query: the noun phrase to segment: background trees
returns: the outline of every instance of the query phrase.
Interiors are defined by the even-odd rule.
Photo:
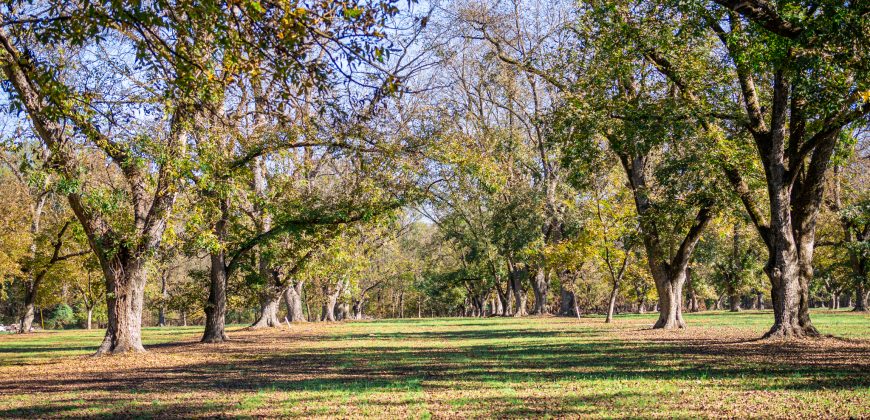
[[[853,297],[855,310],[866,310],[868,263],[867,170],[867,14],[865,5],[740,2],[596,1],[578,2],[448,2],[416,7],[385,0],[368,2],[260,3],[208,5],[156,3],[134,7],[108,2],[85,5],[47,1],[1,7],[0,56],[7,95],[2,202],[0,249],[4,314],[29,331],[37,308],[67,304],[85,325],[105,320],[108,329],[100,354],[141,350],[140,324],[205,323],[203,342],[223,342],[227,321],[272,328],[282,324],[284,299],[288,321],[436,315],[502,316],[603,314],[608,322],[619,312],[658,310],[657,328],[683,328],[682,312],[722,307],[775,309],[771,337],[815,335],[807,308],[816,301],[840,302],[836,295]]]

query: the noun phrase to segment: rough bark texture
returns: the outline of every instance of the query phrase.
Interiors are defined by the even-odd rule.
[[[251,327],[255,329],[260,328],[280,327],[281,323],[278,317],[278,311],[281,299],[286,289],[268,286],[261,297],[261,301],[260,310],[257,318]]]
[[[108,316],[108,325],[104,339],[95,355],[117,354],[131,352],[145,352],[141,339],[141,321],[144,299],[144,292],[147,276],[143,261],[135,257],[126,257],[120,254],[103,270],[106,281]]]
[[[24,311],[20,321],[20,326],[19,333],[29,333],[32,328],[32,324],[35,317],[35,307],[34,303],[35,299],[35,291],[28,285],[25,290]]]
[[[544,268],[538,268],[535,273],[535,274],[531,280],[532,287],[535,299],[535,302],[531,314],[536,315],[548,314],[549,312],[548,304],[549,282],[547,272]]]
[[[304,281],[298,281],[285,290],[284,295],[285,302],[287,306],[288,320],[291,322],[307,322],[304,314],[303,307],[302,293],[304,286]]]
[[[515,317],[520,317],[528,315],[526,308],[526,294],[522,282],[523,278],[528,276],[528,270],[516,268],[511,264],[510,277],[510,281],[511,291],[514,297],[515,307],[512,315]]]
[[[205,308],[206,319],[204,333],[201,341],[207,343],[219,343],[229,339],[225,333],[226,304],[227,300],[226,291],[229,272],[226,250],[221,249],[210,253],[209,296]],[[222,215],[213,227],[213,232],[219,243],[224,243],[226,239],[229,216],[229,201],[221,198],[219,206]]]
[[[201,341],[208,343],[216,343],[226,341],[228,338],[225,333],[226,299],[227,275],[224,251],[215,252],[210,255],[210,280],[209,295],[205,309],[206,316],[204,333]]]

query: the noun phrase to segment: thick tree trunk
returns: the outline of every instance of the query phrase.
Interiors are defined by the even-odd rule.
[[[740,300],[739,296],[736,291],[736,290],[733,286],[729,285],[728,289],[729,295],[729,308],[730,312],[739,312],[741,308],[740,307]]]
[[[535,301],[533,309],[531,313],[535,315],[549,314],[547,300],[549,289],[549,283],[546,270],[542,268],[537,268],[535,275],[531,280],[532,288],[534,293]]]
[[[204,332],[201,342],[208,343],[219,343],[229,339],[225,333],[227,275],[225,256],[224,250],[221,250],[210,254],[210,275],[209,296],[205,308],[206,318]],[[186,314],[182,313],[184,323],[186,326]]]
[[[855,304],[853,311],[857,311],[859,312],[863,311],[867,311],[867,294],[864,289],[863,285],[859,285],[856,289]]]
[[[498,303],[499,301],[498,308],[499,309],[498,314],[501,316],[509,316],[510,297],[509,295],[510,291],[503,291],[500,284],[498,282],[502,280],[496,279],[496,288]]]
[[[251,326],[252,329],[278,327],[281,325],[278,315],[279,304],[284,291],[271,291],[267,293],[262,297],[259,314],[256,320]]]
[[[801,234],[794,231],[791,224],[791,211],[788,205],[788,196],[779,200],[772,199],[772,217],[770,233],[772,241],[769,247],[771,251],[765,271],[769,278],[772,286],[772,301],[774,312],[774,324],[764,338],[775,338],[817,336],[818,332],[812,324],[809,315],[809,281],[812,276],[812,258],[814,242],[814,222],[810,231]],[[785,203],[782,207],[773,204],[778,202]],[[801,244],[796,244],[795,237]],[[780,194],[788,194],[787,190]]]
[[[563,316],[567,316],[571,315],[574,310],[574,293],[561,286],[560,289],[560,306],[559,315]]]
[[[332,293],[327,293],[326,298],[326,302],[324,303],[321,321],[326,321],[335,322],[336,320],[335,313],[337,301],[341,290],[337,290],[336,292]]]
[[[105,264],[104,273],[106,281],[108,325],[104,339],[96,353],[98,355],[117,354],[131,352],[145,352],[141,339],[141,327],[144,298],[144,290],[147,278],[147,274],[142,260],[133,256],[126,257],[116,255],[109,264]]]
[[[659,296],[658,308],[659,318],[653,326],[653,328],[670,329],[685,328],[687,324],[683,320],[683,286],[686,281],[686,266],[681,267],[677,267],[670,272],[663,267],[654,267],[653,276]]]
[[[307,322],[307,321],[304,315],[302,298],[302,294],[304,286],[304,281],[297,281],[296,283],[286,289],[284,293],[284,296],[287,307],[288,318],[290,322]]]
[[[686,277],[685,268],[669,275],[665,271],[654,277],[659,297],[659,318],[652,328],[657,329],[670,329],[685,328],[685,323],[682,316],[682,291]]]
[[[205,308],[206,318],[204,332],[201,342],[208,343],[218,343],[228,340],[225,330],[227,297],[226,292],[229,275],[225,248],[210,253],[209,295]],[[221,218],[213,225],[213,234],[222,245],[226,239],[229,217],[229,199],[222,198],[219,203]],[[186,325],[186,313],[183,313],[184,325]]]
[[[360,300],[354,300],[352,306],[352,319],[360,320],[363,319],[363,307],[364,301]],[[419,306],[418,308],[418,315],[419,313]]]
[[[510,271],[510,288],[514,297],[515,307],[512,315],[515,317],[520,317],[528,315],[526,308],[526,299],[527,299],[525,291],[523,287],[522,280],[527,274],[527,270],[523,269],[512,268]]]
[[[32,282],[26,287],[25,293],[24,306],[24,311],[20,321],[20,326],[19,333],[29,333],[32,328],[32,324],[35,317],[35,291],[30,285]]]

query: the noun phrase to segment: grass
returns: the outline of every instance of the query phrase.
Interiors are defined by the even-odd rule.
[[[72,331],[0,336],[0,417],[286,417],[393,417],[410,418],[521,417],[781,417],[868,417],[870,409],[870,316],[845,312],[814,312],[813,320],[822,332],[839,337],[787,342],[756,341],[771,323],[770,312],[739,313],[713,312],[687,315],[688,329],[674,332],[651,331],[653,315],[620,315],[614,324],[604,324],[602,318],[552,318],[428,319],[293,325],[292,329],[246,331],[237,326],[229,331],[233,342],[220,345],[198,344],[200,328],[150,328],[143,331],[148,354],[94,359],[86,356],[99,344],[102,332]]]

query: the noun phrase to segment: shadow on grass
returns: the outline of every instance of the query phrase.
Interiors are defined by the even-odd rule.
[[[233,340],[241,347],[202,345],[189,341],[149,346],[154,351],[191,356],[193,362],[175,367],[124,368],[52,378],[34,376],[0,380],[0,394],[39,393],[71,393],[88,398],[83,403],[60,400],[18,408],[0,409],[0,417],[102,416],[107,417],[136,417],[202,417],[236,411],[242,402],[217,401],[203,410],[201,403],[167,402],[131,406],[117,402],[132,393],[145,396],[184,393],[216,392],[234,398],[260,392],[290,393],[302,410],[301,415],[318,415],[317,406],[333,415],[336,396],[363,396],[380,393],[411,395],[404,403],[372,399],[366,403],[378,410],[389,410],[391,405],[423,402],[420,393],[452,392],[467,389],[497,391],[515,384],[573,384],[585,381],[692,380],[718,380],[718,386],[739,390],[782,390],[857,389],[870,386],[868,371],[869,347],[815,348],[812,342],[790,343],[767,343],[709,338],[660,337],[639,341],[604,339],[600,331],[592,328],[549,331],[527,328],[479,330],[462,330],[470,324],[439,325],[444,330],[340,334],[304,338],[320,342],[316,349],[292,347],[298,336],[288,334],[274,337],[265,351],[251,353],[250,346],[258,343],[255,336]],[[625,388],[618,392],[596,391],[555,404],[541,397],[503,395],[428,401],[461,412],[472,408],[493,417],[574,416],[596,413],[602,407],[617,408],[639,397]],[[229,356],[209,363],[195,361],[218,351]],[[93,398],[85,392],[114,393],[125,396],[114,399]],[[332,344],[346,339],[359,344],[351,347]]]

